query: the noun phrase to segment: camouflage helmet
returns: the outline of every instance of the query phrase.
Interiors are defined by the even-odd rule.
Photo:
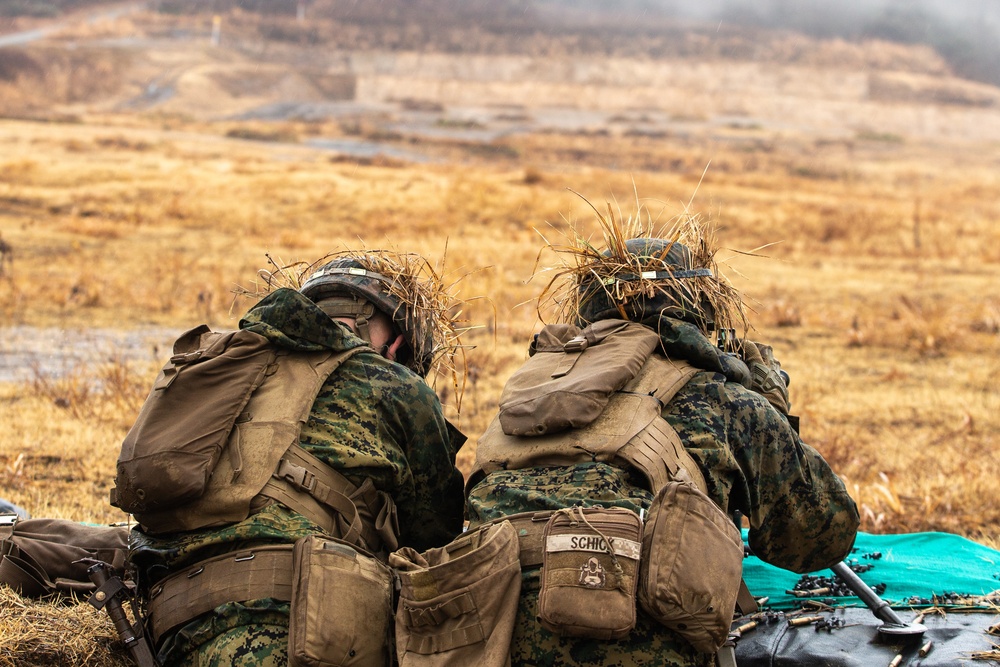
[[[708,290],[702,288],[706,282],[716,283],[714,272],[709,266],[698,266],[694,255],[688,247],[679,242],[661,238],[634,238],[626,240],[613,261],[593,263],[591,271],[581,276],[577,289],[577,325],[582,326],[604,319],[624,319],[640,321],[662,314],[697,325],[706,334],[715,328],[716,311]],[[602,252],[602,258],[612,258],[611,250]]]
[[[433,328],[423,321],[407,303],[393,292],[391,287],[400,276],[387,276],[373,270],[363,257],[339,257],[321,266],[307,278],[300,288],[300,292],[315,303],[331,317],[349,317],[355,319],[358,331],[362,338],[370,342],[367,323],[376,309],[389,317],[407,343],[407,349],[399,351],[396,360],[422,376],[426,375],[430,368],[435,346]]]

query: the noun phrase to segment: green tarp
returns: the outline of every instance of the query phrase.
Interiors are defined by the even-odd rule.
[[[870,565],[871,569],[858,574],[872,588],[885,584],[881,597],[893,606],[905,608],[927,606],[934,595],[939,596],[938,603],[945,594],[980,597],[1000,589],[1000,552],[953,534],[929,532],[894,535],[879,535],[859,533],[853,551],[845,561],[850,565]],[[769,565],[750,555],[744,562],[744,577],[754,597],[769,597],[768,606],[774,609],[788,609],[800,606],[803,599],[785,592],[794,589],[801,576]],[[853,597],[835,597],[835,606],[864,606],[861,601]],[[833,578],[833,573],[828,570],[811,575]],[[830,598],[822,594],[818,599]]]
[[[755,597],[769,597],[763,614],[734,621],[734,628],[746,628],[734,635],[738,667],[874,667],[891,665],[930,667],[950,667],[954,665],[998,665],[1000,638],[988,631],[1000,620],[1000,607],[981,598],[1000,588],[1000,552],[955,535],[942,533],[879,535],[859,533],[853,552],[845,559],[849,566],[872,566],[858,576],[891,604],[904,625],[919,621],[925,629],[919,634],[904,636],[880,632],[886,625],[854,595],[798,597],[785,593],[801,581],[802,576],[772,567],[751,556],[744,560],[744,578]],[[794,626],[777,610],[820,619],[807,625]],[[838,584],[830,570],[808,574]],[[744,625],[752,618],[758,619],[756,624]],[[830,606],[817,606],[815,600]]]

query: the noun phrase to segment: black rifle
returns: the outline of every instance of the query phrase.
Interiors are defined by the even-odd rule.
[[[98,610],[104,609],[112,620],[120,637],[139,667],[161,667],[154,656],[142,626],[134,593],[114,572],[113,568],[108,563],[92,559],[85,559],[80,562],[91,563],[86,573],[97,588],[87,601]],[[129,620],[123,604],[123,599],[127,600],[132,610],[132,615],[136,620],[134,624]]]

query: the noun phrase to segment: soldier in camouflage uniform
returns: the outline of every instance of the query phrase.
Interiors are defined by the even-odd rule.
[[[466,439],[444,417],[437,395],[422,377],[428,370],[435,343],[432,328],[410,307],[388,292],[393,277],[378,275],[360,257],[339,258],[323,266],[298,290],[285,288],[272,292],[245,314],[238,325],[267,337],[277,348],[291,352],[339,351],[368,345],[372,347],[347,359],[324,383],[301,433],[300,446],[359,486],[367,478],[395,501],[399,522],[399,543],[422,550],[443,545],[461,531],[463,519],[463,477],[454,465],[457,452]],[[270,599],[228,602],[172,631],[159,643],[158,656],[164,665],[228,667],[238,665],[261,667],[287,665],[289,602]],[[134,529],[130,554],[146,590],[165,576],[216,555],[265,545],[290,544],[302,537],[323,532],[319,525],[281,503],[272,501],[239,523],[177,534],[153,535]]]
[[[718,280],[703,261],[699,267],[687,247],[659,239],[630,239],[624,246],[642,271],[657,271],[669,278],[657,286],[655,278],[626,301],[614,282],[638,278],[603,275],[601,263],[576,275],[576,324],[581,327],[599,320],[624,318],[644,324],[659,334],[662,354],[672,360],[684,360],[699,370],[662,409],[662,416],[673,428],[704,474],[710,498],[728,513],[740,512],[750,520],[749,543],[755,554],[771,564],[798,572],[820,570],[842,560],[852,547],[859,521],[857,510],[844,485],[817,451],[803,443],[787,414],[787,389],[774,383],[779,368],[767,347],[746,343],[749,363],[716,347],[708,338],[717,315],[707,291],[693,288],[694,282]],[[576,505],[626,508],[636,512],[649,509],[653,494],[634,469],[597,461],[582,461],[574,465],[498,470],[471,478],[467,505],[471,529],[482,523],[518,513],[555,510]],[[626,638],[616,641],[556,636],[537,622],[539,569],[524,569],[523,586],[512,644],[512,665],[693,667],[713,664],[713,656],[697,652],[689,643],[639,610],[637,625]]]

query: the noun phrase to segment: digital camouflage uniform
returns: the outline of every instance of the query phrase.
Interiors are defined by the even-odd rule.
[[[363,351],[349,358],[330,376],[317,397],[301,433],[301,446],[357,484],[371,477],[376,487],[392,496],[398,509],[400,545],[422,550],[446,544],[461,531],[463,518],[463,480],[453,461],[465,438],[447,423],[435,392],[416,373],[375,353]],[[286,665],[289,604],[268,599],[222,605],[209,614],[184,626],[164,642],[158,656],[165,665],[257,666]],[[268,544],[292,543],[302,536],[323,532],[316,524],[278,503],[273,503],[243,521],[232,525],[167,536],[146,535],[137,529],[132,532],[132,558],[147,586],[169,573],[218,554]],[[305,297],[292,289],[276,290],[248,312],[239,326],[265,336],[279,347],[302,352],[339,351],[365,345],[347,327],[335,322]]]
[[[798,572],[820,570],[843,559],[853,544],[859,520],[855,505],[841,482],[818,453],[800,440],[788,421],[761,396],[750,390],[749,372],[743,362],[720,351],[692,324],[665,316],[644,323],[659,331],[663,349],[670,359],[683,360],[704,371],[697,373],[662,410],[662,416],[670,423],[705,475],[709,496],[723,509],[742,512],[750,520],[749,543],[755,554],[771,564]],[[470,528],[489,520],[521,512],[549,510],[580,504],[624,507],[636,511],[649,508],[652,497],[638,474],[605,463],[589,462],[570,466],[496,471],[475,484],[468,498]],[[512,665],[576,665],[673,667],[711,664],[712,657],[695,651],[686,641],[640,612],[635,630],[618,642],[554,636],[535,621],[539,586],[538,569],[523,572],[523,587],[512,646]]]

